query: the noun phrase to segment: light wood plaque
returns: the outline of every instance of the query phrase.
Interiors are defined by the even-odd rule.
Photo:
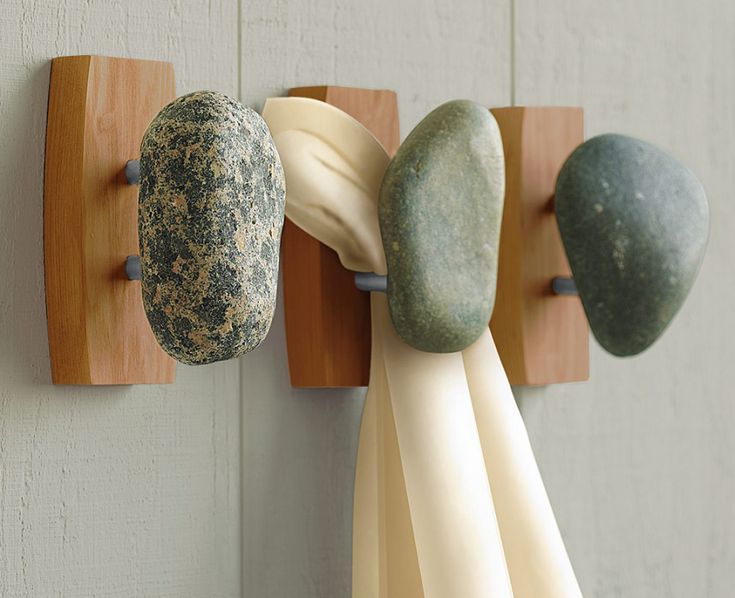
[[[557,176],[563,163],[575,148],[584,141],[582,108],[560,107],[513,107],[492,109],[501,131],[506,160],[506,194],[501,234],[496,301],[490,328],[511,385],[537,385],[586,380],[589,375],[589,334],[587,322],[580,299],[575,296],[560,296],[552,294],[551,281],[556,276],[569,277],[571,273],[559,232],[553,207],[553,199]]]
[[[282,241],[282,263],[287,349],[291,384],[295,387],[350,387],[367,386],[370,368],[371,339],[370,294],[357,290],[354,283],[354,272],[344,269],[335,252],[286,219]],[[399,145],[399,126],[396,93],[390,91],[326,86],[292,88],[288,95],[317,99],[336,106],[360,122],[373,133],[392,157]]]
[[[46,303],[52,378],[54,384],[130,384],[174,382],[175,362],[159,347],[148,323],[142,304],[140,281],[128,281],[123,270],[126,256],[138,254],[137,207],[137,186],[127,184],[123,172],[126,161],[139,158],[140,141],[148,125],[161,108],[175,97],[174,71],[170,63],[95,56],[72,56],[53,59],[51,69],[45,163],[44,206],[44,246]]]

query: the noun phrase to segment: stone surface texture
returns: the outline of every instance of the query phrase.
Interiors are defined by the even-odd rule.
[[[149,126],[141,145],[141,183],[139,195],[139,226],[144,306],[152,328],[161,346],[174,358],[186,364],[204,364],[236,357],[256,348],[268,332],[275,308],[280,237],[284,218],[285,182],[282,167],[265,122],[256,112],[217,92],[196,92],[179,98],[164,108]]]
[[[692,172],[660,149],[646,142],[625,135],[605,134],[590,139],[575,150],[563,167],[558,177],[555,204],[560,230],[577,286],[593,333],[602,346],[614,355],[625,356],[638,354],[650,346],[661,334],[681,307],[695,279],[703,258],[708,236],[709,214],[707,199],[702,185]]]
[[[505,183],[503,147],[497,124],[487,108],[466,100],[454,100],[441,105],[422,120],[405,140],[388,167],[380,190],[379,219],[388,268],[388,298],[391,317],[397,332],[408,344],[422,351],[442,353],[460,351],[476,340],[488,324],[494,303],[500,226],[503,208]]]

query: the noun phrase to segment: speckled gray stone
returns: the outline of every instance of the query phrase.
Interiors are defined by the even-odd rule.
[[[560,230],[581,299],[594,335],[606,350],[617,356],[635,355],[649,347],[661,334],[680,308],[693,283],[703,258],[708,237],[709,213],[706,196],[701,184],[691,171],[653,145],[627,136],[608,134],[592,138],[577,148],[564,165],[558,177],[555,204]]]
[[[389,166],[383,180],[379,200],[379,220],[388,269],[388,299],[391,318],[397,332],[408,344],[422,351],[442,353],[460,351],[476,340],[488,324],[494,303],[499,237],[504,197],[504,155],[498,126],[488,109],[467,100],[456,100],[438,107],[419,123],[402,144]]]
[[[281,164],[265,122],[256,112],[219,93],[198,92],[182,96],[164,108],[151,123],[141,143],[139,206],[139,230],[144,308],[153,331],[164,351],[185,364],[204,364],[236,357],[258,346],[269,330],[275,306],[280,238],[284,218],[285,180]]]

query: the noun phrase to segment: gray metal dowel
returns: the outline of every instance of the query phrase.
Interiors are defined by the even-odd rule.
[[[557,295],[562,295],[571,296],[578,295],[578,291],[574,279],[569,277],[556,277],[552,279],[551,284],[552,292]]]
[[[383,275],[378,275],[371,272],[356,272],[354,276],[355,281],[355,285],[359,290],[369,292],[381,292],[385,293],[387,290],[387,276]]]
[[[127,182],[131,185],[136,185],[140,183],[140,164],[139,160],[130,160],[126,162],[124,171]]]
[[[126,258],[125,265],[125,271],[126,275],[129,280],[142,280],[142,270],[140,257],[136,255],[135,256],[131,255]]]

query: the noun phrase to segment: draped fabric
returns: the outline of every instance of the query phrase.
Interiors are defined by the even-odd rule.
[[[573,598],[581,595],[539,473],[525,428],[488,329],[462,353],[436,354],[414,350],[399,338],[390,322],[385,295],[374,293],[371,298],[372,338],[371,373],[360,432],[356,469],[353,526],[353,597],[358,598],[408,598],[424,596],[434,598]],[[382,147],[362,125],[340,110],[322,102],[301,98],[268,99],[263,114],[274,138],[287,176],[287,216],[309,233],[335,250],[349,270],[385,273],[385,262],[377,221],[377,198],[381,180],[389,159]]]

